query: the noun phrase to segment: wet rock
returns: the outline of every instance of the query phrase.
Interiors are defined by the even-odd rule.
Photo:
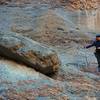
[[[43,45],[32,40],[17,34],[13,33],[0,33],[0,55],[5,56],[16,61],[26,64],[26,65],[36,69],[37,70],[45,74],[53,73],[57,71],[58,67],[60,66],[60,62],[57,55],[55,51],[50,48]]]

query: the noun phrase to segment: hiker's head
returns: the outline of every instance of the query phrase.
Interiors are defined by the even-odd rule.
[[[100,41],[100,34],[96,35],[96,40],[99,41]]]

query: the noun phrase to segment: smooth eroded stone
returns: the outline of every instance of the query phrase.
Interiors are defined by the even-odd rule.
[[[50,48],[28,38],[12,32],[10,33],[2,33],[1,31],[0,36],[0,55],[3,56],[8,57],[8,58],[24,64],[33,68],[42,73],[46,74],[55,73],[58,69],[60,65],[60,62],[56,52]]]

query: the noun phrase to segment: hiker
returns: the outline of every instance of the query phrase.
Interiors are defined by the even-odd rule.
[[[96,38],[94,42],[93,40],[93,43],[85,47],[85,48],[89,48],[95,46],[96,47],[95,54],[94,52],[96,59],[97,57],[98,67],[98,72],[100,72],[100,34],[95,36],[97,37]]]

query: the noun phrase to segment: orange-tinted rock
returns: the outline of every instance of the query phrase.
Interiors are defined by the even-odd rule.
[[[10,33],[6,34],[4,33],[0,33],[0,55],[5,56],[16,61],[26,64],[26,65],[36,69],[36,70],[41,72],[45,74],[53,73],[56,72],[60,65],[60,61],[59,60],[56,52],[50,48],[43,45],[32,40],[22,36],[14,33]]]

